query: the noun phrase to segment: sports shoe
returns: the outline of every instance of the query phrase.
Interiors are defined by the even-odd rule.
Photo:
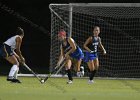
[[[81,77],[81,72],[79,72],[81,71],[77,72],[77,77]]]
[[[73,82],[74,81],[71,80],[67,81],[67,84],[72,84]]]
[[[21,83],[21,81],[17,79],[13,79],[7,78],[7,81],[11,81],[13,83]]]
[[[10,82],[15,83],[21,83],[21,81],[17,79],[12,79],[12,81]]]
[[[95,82],[93,80],[89,80],[88,82],[89,84],[93,84]]]

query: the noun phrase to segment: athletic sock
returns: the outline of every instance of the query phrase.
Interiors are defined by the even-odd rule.
[[[73,80],[72,76],[71,71],[69,68],[68,70],[66,70],[69,80],[73,81],[71,80]]]
[[[94,77],[96,73],[96,70],[92,71],[90,73],[89,79],[92,80],[93,80]]]
[[[14,75],[14,78],[17,79],[17,75],[19,70],[19,67],[18,67]]]
[[[19,69],[17,65],[13,65],[9,73],[9,78],[16,78],[17,74],[16,71],[18,71],[18,69]]]

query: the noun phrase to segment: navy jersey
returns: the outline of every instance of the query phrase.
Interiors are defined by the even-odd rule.
[[[64,53],[67,53],[71,48],[71,47],[68,41],[68,38],[66,38],[66,43],[65,45],[63,41],[62,44],[61,42]]]
[[[76,45],[78,44],[75,43],[76,47],[76,50],[70,54],[71,57],[76,59],[79,60],[84,58],[84,55],[80,47]],[[62,43],[62,47],[65,55],[71,48],[72,48],[69,43],[68,40],[68,38],[66,38],[66,43],[65,45],[63,41]]]
[[[100,41],[100,37],[96,37],[92,36],[92,41],[88,46],[89,49],[91,50],[95,53],[97,53],[99,41]]]

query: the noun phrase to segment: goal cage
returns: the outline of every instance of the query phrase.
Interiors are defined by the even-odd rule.
[[[68,37],[72,37],[75,41],[82,49],[83,51],[83,45],[85,41],[88,37],[92,35],[93,26],[99,26],[101,30],[100,36],[103,44],[108,54],[104,55],[103,55],[101,50],[98,51],[99,61],[99,68],[96,77],[102,77],[123,78],[140,78],[140,33],[139,35],[140,29],[140,4],[138,3],[72,3],[68,4],[50,4],[49,6],[51,13],[51,39],[50,60],[50,72],[53,71],[55,66],[56,66],[60,52],[60,43],[57,36],[58,32],[63,27],[66,32]],[[82,62],[81,66],[84,66],[85,76],[88,76],[88,67],[86,63]],[[63,68],[60,74],[66,74]]]

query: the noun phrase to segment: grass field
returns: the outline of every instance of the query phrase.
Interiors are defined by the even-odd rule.
[[[66,82],[67,78],[51,78],[44,84],[40,84],[38,80],[36,78],[26,77],[19,77],[19,79],[23,82],[20,84],[7,82],[5,77],[0,76],[0,100],[139,100],[140,98],[140,81],[138,80],[116,80],[98,79],[96,78],[94,84],[89,84],[87,83],[87,79],[74,79],[74,83],[72,84],[66,84]]]

